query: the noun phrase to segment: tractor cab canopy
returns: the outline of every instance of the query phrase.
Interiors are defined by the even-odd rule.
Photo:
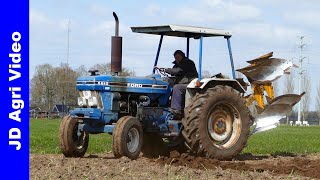
[[[187,38],[187,43],[186,56],[189,57],[189,39],[192,38],[196,39],[200,39],[199,58],[199,69],[198,73],[199,75],[198,80],[201,80],[202,72],[202,51],[203,37],[214,37],[221,36],[227,39],[227,41],[229,53],[231,65],[233,78],[235,79],[235,71],[234,69],[232,53],[230,39],[232,35],[230,31],[223,30],[210,28],[200,27],[189,26],[171,25],[162,25],[160,26],[147,26],[135,27],[131,27],[132,31],[136,33],[140,33],[149,34],[160,35],[160,39],[158,49],[155,60],[154,66],[157,66],[157,64],[161,48],[162,40],[163,40],[163,36],[167,36],[182,37]],[[153,69],[153,73],[155,73],[155,69]]]
[[[135,27],[131,27],[132,31],[136,33],[141,33],[150,34],[161,35],[178,37],[193,38],[198,39],[202,36],[205,37],[222,36],[227,37],[231,37],[232,35],[230,31],[223,30],[210,28],[200,27],[187,26],[173,25],[165,25],[161,26],[151,26]]]

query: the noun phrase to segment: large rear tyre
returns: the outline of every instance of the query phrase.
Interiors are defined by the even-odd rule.
[[[113,134],[113,144],[112,142],[113,148],[112,146],[113,153],[116,158],[119,158],[123,156],[126,156],[131,159],[137,159],[140,153],[142,147],[143,139],[143,132],[141,124],[135,117],[129,116],[124,116],[119,119],[114,129]]]
[[[88,146],[89,138],[89,134],[83,131],[78,132],[78,128],[79,120],[70,116],[65,116],[62,121],[60,125],[59,134],[60,148],[63,154],[67,157],[81,157],[86,153]]]
[[[193,152],[208,157],[220,159],[230,159],[239,154],[246,145],[250,130],[250,121],[249,112],[244,99],[238,91],[228,86],[217,85],[216,87],[208,89],[205,93],[201,94],[199,93],[192,98],[192,104],[185,108],[185,116],[182,121],[184,128],[182,133],[188,145]]]

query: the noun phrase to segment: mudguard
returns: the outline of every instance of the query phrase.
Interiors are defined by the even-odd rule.
[[[227,85],[235,89],[241,93],[245,93],[246,92],[244,88],[237,80],[231,79],[219,78],[214,77],[210,78],[205,78],[201,79],[200,84],[200,86],[197,86],[197,84],[198,78],[194,79],[188,84],[186,93],[185,98],[185,107],[187,107],[191,101],[192,97],[200,90],[198,89],[204,89],[208,87],[208,86],[213,87],[217,85]]]

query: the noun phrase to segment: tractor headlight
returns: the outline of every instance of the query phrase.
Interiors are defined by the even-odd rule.
[[[87,102],[85,98],[83,97],[78,97],[78,104],[80,107],[87,106]]]
[[[79,93],[80,97],[78,99],[78,104],[80,107],[93,108],[98,108],[103,109],[103,105],[102,100],[100,93],[101,92],[95,91],[91,91],[88,90],[84,91],[80,91]]]
[[[95,97],[89,97],[88,100],[88,105],[91,106],[97,106],[98,105],[97,98]]]

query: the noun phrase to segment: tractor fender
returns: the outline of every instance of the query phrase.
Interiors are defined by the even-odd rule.
[[[186,93],[185,98],[185,107],[187,107],[190,102],[191,104],[191,100],[194,95],[200,90],[204,90],[208,88],[213,87],[217,85],[226,85],[231,87],[235,89],[241,93],[245,93],[246,91],[243,87],[237,80],[231,79],[213,78],[205,78],[201,79],[200,83],[200,87],[197,87],[196,84],[198,80],[198,78],[194,79],[188,84]]]
[[[201,85],[200,87],[196,87],[196,82],[199,80],[196,78],[191,81],[187,87],[188,88],[197,88],[204,89],[210,87],[212,87],[218,85],[226,85],[231,87],[235,89],[241,93],[245,93],[246,92],[242,85],[236,80],[232,79],[213,78],[205,78],[201,79],[200,83]]]

